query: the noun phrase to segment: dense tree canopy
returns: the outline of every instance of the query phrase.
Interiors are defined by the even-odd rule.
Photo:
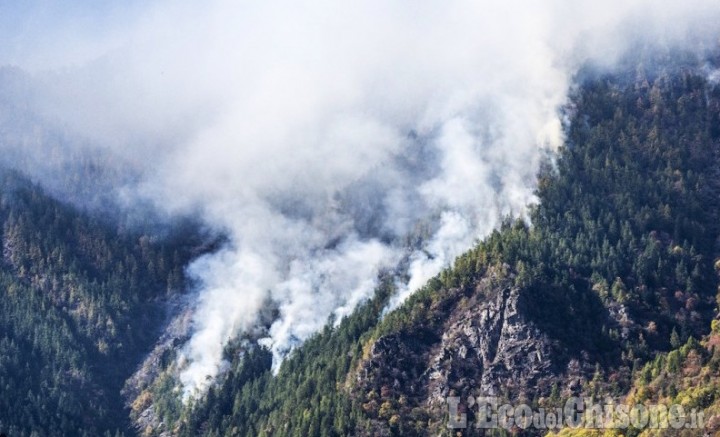
[[[148,236],[140,234],[119,235],[113,227],[50,198],[39,188],[13,172],[5,171],[0,174],[0,222],[2,229],[2,260],[0,270],[0,429],[12,436],[47,435],[99,435],[105,432],[127,432],[130,425],[120,392],[122,385],[157,336],[164,314],[156,301],[182,286],[183,276],[182,269],[189,256],[187,248],[171,242],[161,245]]]

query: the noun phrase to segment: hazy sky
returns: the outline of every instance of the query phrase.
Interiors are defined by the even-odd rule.
[[[3,42],[0,46],[0,64],[14,64],[33,70],[79,65],[101,55],[114,45],[119,43],[124,29],[134,24],[142,13],[139,6],[151,3],[132,0],[124,1],[87,1],[73,0],[61,1],[25,0],[21,1],[7,0],[0,0],[0,36]]]

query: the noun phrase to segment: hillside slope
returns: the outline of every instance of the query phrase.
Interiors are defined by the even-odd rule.
[[[51,198],[16,172],[2,171],[0,175],[0,226],[2,230],[2,256],[0,266],[0,431],[16,436],[133,434],[119,390],[155,339],[165,317],[161,302],[183,285],[182,267],[190,257],[189,246],[169,241],[161,245],[141,233],[119,232],[108,224],[93,218]]]
[[[455,432],[447,429],[447,396],[491,395],[536,406],[556,406],[572,395],[625,397],[643,365],[664,352],[706,334],[715,311],[718,280],[714,271],[720,239],[720,86],[708,80],[707,68],[717,68],[716,58],[699,59],[682,52],[646,51],[609,73],[589,68],[582,73],[567,109],[566,144],[540,175],[537,194],[539,201],[527,221],[512,219],[415,294],[399,309],[383,317],[383,308],[393,288],[389,279],[375,297],[338,325],[315,336],[287,359],[276,376],[271,376],[267,351],[241,343],[226,350],[232,367],[222,382],[189,408],[177,400],[173,359],[155,383],[146,386],[134,404],[134,418],[150,408],[161,420],[142,430],[145,434],[212,435],[433,435]]]

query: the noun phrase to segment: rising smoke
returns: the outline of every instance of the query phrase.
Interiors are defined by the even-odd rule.
[[[32,72],[36,90],[29,102],[36,114],[133,167],[140,177],[120,190],[128,200],[149,199],[170,215],[196,213],[211,227],[228,235],[227,246],[190,264],[188,271],[199,283],[192,336],[182,351],[180,377],[189,396],[202,390],[223,368],[223,347],[237,335],[256,331],[265,308],[274,307],[277,316],[268,329],[258,334],[274,354],[276,366],[287,352],[323,327],[331,316],[338,320],[373,293],[380,273],[408,266],[390,310],[495,227],[504,215],[521,215],[533,200],[534,179],[544,153],[562,143],[560,112],[575,69],[588,57],[611,65],[637,35],[680,42],[697,17],[712,18],[719,8],[708,1],[685,2],[683,7],[649,1],[573,2],[547,1],[371,1],[241,2],[213,0],[204,3],[159,1],[149,6],[133,5],[105,28],[63,39],[59,33],[15,39],[32,48],[29,55],[6,49],[1,55]],[[61,50],[44,50],[49,40],[67,43]]]

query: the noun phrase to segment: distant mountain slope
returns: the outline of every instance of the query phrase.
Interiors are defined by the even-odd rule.
[[[659,354],[635,373],[632,386],[621,403],[631,408],[636,405],[641,404],[650,406],[659,405],[669,406],[676,405],[682,406],[687,421],[677,428],[673,427],[668,416],[657,415],[657,428],[634,428],[631,421],[627,429],[609,429],[605,430],[586,428],[575,429],[565,428],[548,433],[546,437],[618,437],[627,436],[650,437],[692,437],[702,435],[717,435],[720,431],[720,352],[717,347],[720,342],[719,324],[717,318],[713,323],[713,331],[701,341],[691,338],[683,345],[667,353]],[[623,419],[616,415],[606,422],[611,424],[620,424]],[[702,423],[703,427],[698,429],[694,428],[684,429],[685,424],[693,425]],[[702,412],[702,416],[696,415],[693,411]]]
[[[178,402],[172,363],[152,385],[145,388],[134,406],[134,418],[150,408],[161,419],[144,434],[213,435],[434,435],[458,432],[447,429],[447,396],[490,395],[540,406],[560,405],[570,395],[625,396],[644,365],[665,351],[706,334],[715,311],[718,280],[714,270],[720,243],[720,86],[708,80],[707,69],[718,68],[715,58],[700,59],[689,54],[660,51],[635,56],[613,73],[584,70],[568,107],[567,140],[555,163],[548,163],[538,182],[539,202],[528,221],[510,221],[410,298],[404,306],[382,318],[381,313],[392,287],[381,287],[377,296],[333,329],[329,327],[296,351],[272,377],[267,352],[241,343],[226,350],[232,366],[225,381],[187,409]]]
[[[183,283],[182,267],[189,257],[188,247],[170,242],[160,245],[147,236],[132,233],[120,234],[110,226],[53,199],[17,173],[3,170],[0,174],[0,222],[2,249],[0,270],[0,430],[11,436],[101,435],[105,433],[126,433],[130,429],[120,392],[123,382],[132,372],[157,336],[165,315],[159,300],[176,291]]]

